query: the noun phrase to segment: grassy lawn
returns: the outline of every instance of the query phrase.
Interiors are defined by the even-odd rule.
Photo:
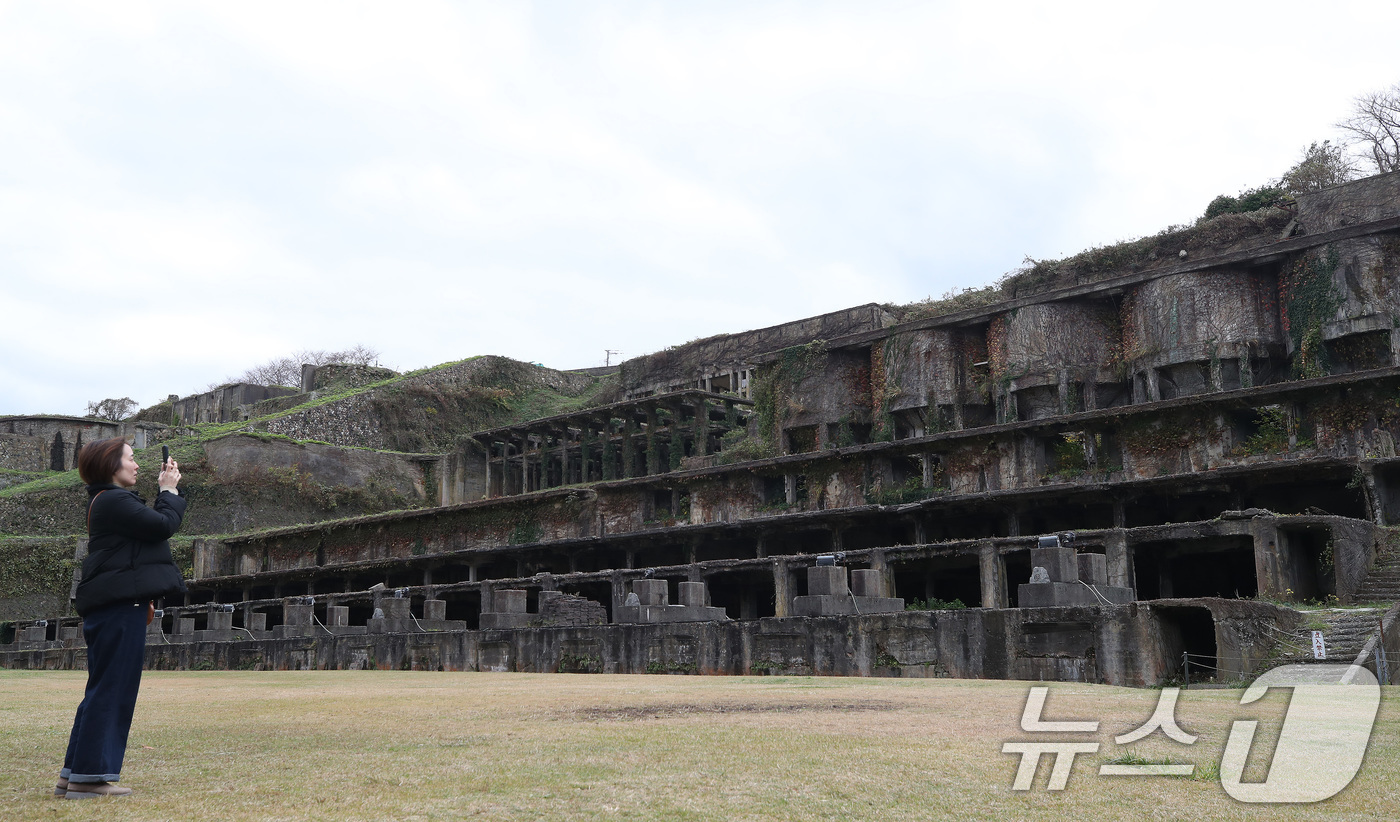
[[[1188,747],[1157,734],[1122,749],[1111,738],[1140,726],[1154,710],[1159,691],[1052,683],[1044,719],[1100,719],[1099,733],[1064,736],[1102,743],[1099,753],[1079,756],[1066,791],[1046,792],[1047,756],[1031,792],[1011,791],[1019,757],[1000,752],[1003,741],[1032,739],[1018,727],[1030,683],[970,680],[559,675],[394,672],[147,673],[123,773],[134,797],[62,802],[49,798],[84,677],[81,672],[0,671],[0,793],[7,819],[201,820],[620,819],[1154,819],[1393,819],[1400,804],[1397,689],[1388,687],[1365,766],[1354,782],[1333,799],[1311,806],[1248,806],[1228,798],[1213,775],[1232,719],[1261,718],[1260,768],[1287,700],[1283,691],[1242,709],[1238,691],[1208,690],[1183,692],[1176,711],[1181,726],[1201,739]],[[1198,764],[1198,777],[1099,777],[1097,764],[1124,754]]]

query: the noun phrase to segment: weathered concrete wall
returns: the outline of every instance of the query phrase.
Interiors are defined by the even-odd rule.
[[[397,493],[414,500],[421,500],[431,493],[435,502],[439,487],[425,488],[425,473],[428,466],[436,462],[411,455],[339,447],[277,439],[261,439],[253,435],[235,434],[206,442],[204,447],[208,466],[221,481],[237,480],[257,475],[268,470],[292,469],[323,485],[353,487],[372,487]]]
[[[624,394],[629,399],[655,393],[663,393],[696,386],[704,377],[734,369],[747,369],[757,356],[793,346],[878,329],[888,324],[893,319],[881,306],[872,303],[843,310],[765,328],[708,338],[625,361],[620,368]]]
[[[86,418],[55,416],[12,416],[0,418],[0,435],[12,435],[21,439],[9,440],[14,444],[7,448],[0,444],[0,459],[6,458],[6,452],[13,455],[14,463],[0,461],[0,468],[29,471],[38,470],[70,470],[76,467],[76,452],[83,444],[124,434],[122,423]],[[37,464],[34,455],[34,447],[40,449]]]
[[[1302,256],[1301,266],[1330,269],[1330,293],[1338,304],[1335,314],[1322,323],[1321,330],[1323,339],[1333,340],[1350,335],[1371,332],[1392,332],[1400,321],[1400,233],[1385,234],[1342,240],[1325,247],[1311,250]],[[1288,341],[1290,355],[1294,349],[1291,337]],[[1376,365],[1388,365],[1388,360]]]
[[[1145,283],[1134,290],[1126,306],[1124,355],[1134,371],[1190,362],[1208,362],[1215,358],[1262,357],[1281,351],[1282,337],[1278,319],[1277,283],[1273,278],[1244,270],[1215,270],[1168,276]]]
[[[1378,175],[1298,196],[1297,221],[1306,234],[1317,234],[1349,226],[1400,216],[1400,171]]]
[[[254,403],[270,399],[299,393],[297,389],[279,386],[264,386],[246,383],[224,385],[204,393],[174,400],[173,412],[182,424],[219,423],[248,419],[250,408]]]
[[[754,674],[981,678],[1095,682],[1138,687],[1156,685],[1175,667],[1155,639],[1162,627],[1153,604],[1132,604],[1127,606],[909,612],[849,617],[799,617],[692,623],[601,625],[503,630],[321,636],[227,642],[179,642],[146,646],[148,669],[187,669],[201,663],[219,668],[480,670],[550,672],[564,670],[621,673]],[[1229,603],[1230,627],[1220,635],[1221,658],[1235,662],[1259,657],[1256,636],[1264,636],[1285,617],[1282,610],[1258,603]],[[31,651],[14,646],[0,652],[0,665],[11,668],[81,668],[84,660],[76,648],[55,642]],[[1174,609],[1210,614],[1218,602],[1210,600],[1172,600]]]
[[[962,405],[990,405],[986,366],[978,369],[977,364],[987,361],[986,332],[961,329],[922,329],[893,334],[883,342],[880,358],[884,369],[883,389],[886,409],[893,412],[926,409],[922,433],[963,427]]]

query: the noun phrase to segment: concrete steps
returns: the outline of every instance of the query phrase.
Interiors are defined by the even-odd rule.
[[[1357,591],[1353,599],[1358,602],[1381,602],[1392,603],[1400,601],[1400,553],[1387,553],[1377,558],[1376,565]]]
[[[1384,608],[1362,607],[1358,608],[1334,608],[1305,611],[1305,622],[1287,639],[1281,642],[1279,662],[1315,662],[1312,649],[1312,632],[1319,629],[1323,632],[1327,658],[1326,662],[1350,663],[1354,660],[1370,637],[1377,632],[1379,621],[1385,612]]]

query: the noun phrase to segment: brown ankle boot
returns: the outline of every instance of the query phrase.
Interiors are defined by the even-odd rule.
[[[131,794],[131,789],[105,782],[87,783],[78,783],[70,781],[65,792],[65,799],[83,799],[98,796],[123,796]]]

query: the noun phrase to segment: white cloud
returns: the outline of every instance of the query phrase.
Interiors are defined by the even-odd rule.
[[[1325,138],[1353,95],[1400,79],[1387,51],[1356,47],[1354,20],[1381,31],[1400,23],[1400,9],[1343,2],[1319,25],[1315,5],[1187,3],[526,4],[446,2],[0,3],[0,289],[13,320],[0,326],[0,413],[79,411],[86,400],[130,394],[144,402],[188,392],[292,349],[368,344],[405,369],[490,351],[564,367],[601,363],[605,347],[636,355],[700,336],[766,325],[865,302],[910,300],[992,280],[1027,256],[1058,256],[1193,219],[1213,196],[1278,176],[1309,141]],[[93,346],[122,355],[119,369],[94,366]],[[126,308],[116,320],[103,313],[115,298]]]

